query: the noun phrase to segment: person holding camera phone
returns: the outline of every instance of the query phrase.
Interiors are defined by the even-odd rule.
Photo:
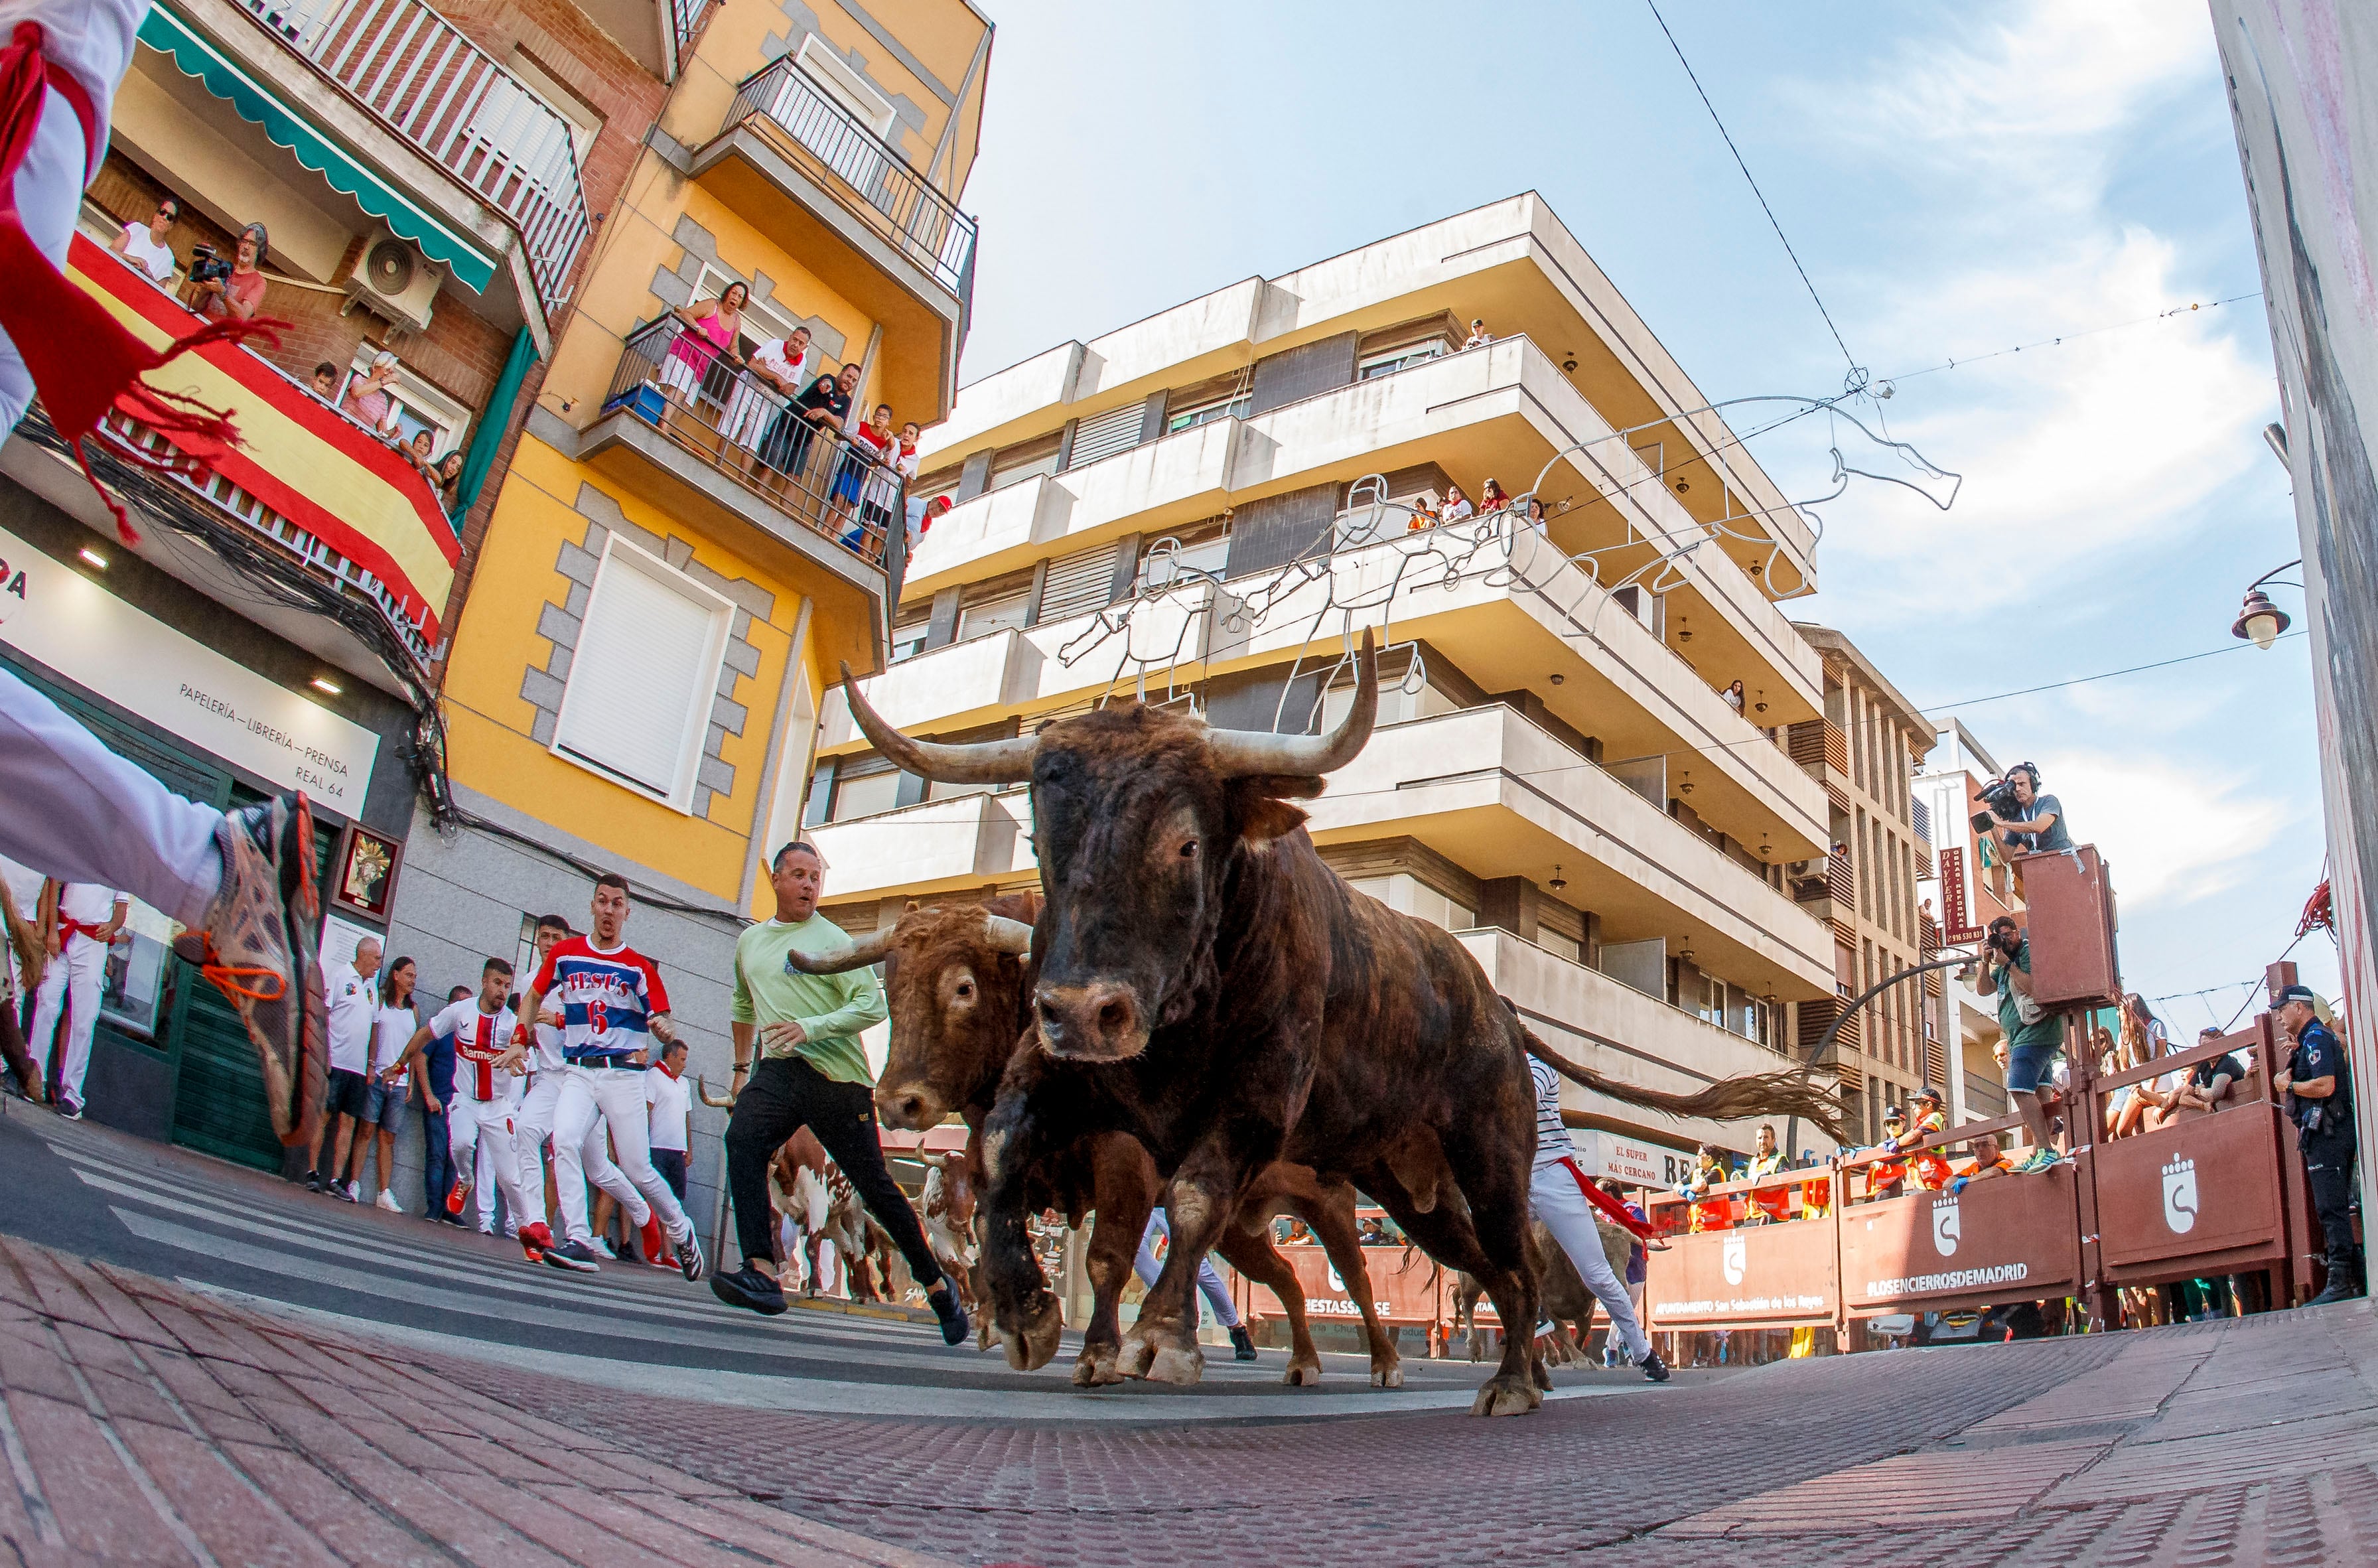
[[[2293,1040],[2293,1051],[2284,1069],[2273,1080],[2299,1130],[2299,1140],[2315,1208],[2326,1242],[2328,1277],[2323,1291],[2306,1305],[2324,1305],[2349,1299],[2364,1293],[2350,1212],[2357,1144],[2348,1065],[2341,1043],[2317,1016],[2315,993],[2296,983],[2283,988],[2275,998],[2276,1019]]]
[[[2040,793],[2038,770],[2035,765],[2024,761],[2009,771],[2003,779],[1980,792],[1990,820],[1987,826],[1976,819],[1976,829],[1998,834],[2000,842],[2016,853],[2048,853],[2071,850],[2074,847],[2056,796]],[[2022,813],[2012,818],[2005,814],[2011,809]]]
[[[2030,1154],[2014,1168],[2017,1174],[2030,1174],[2055,1164],[2060,1157],[2051,1144],[2052,1131],[2040,1095],[2062,1050],[2060,1017],[2040,1007],[2031,996],[2032,959],[2026,934],[2011,916],[2000,916],[1990,923],[1983,944],[1976,989],[1980,995],[1998,995],[2000,1019],[2007,1047],[2005,1084],[2033,1145]]]

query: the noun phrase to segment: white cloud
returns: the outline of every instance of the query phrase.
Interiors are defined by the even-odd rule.
[[[2278,800],[2244,794],[2241,780],[2160,758],[2090,752],[2045,755],[2038,760],[2048,790],[2066,808],[2068,825],[2080,841],[2096,844],[2111,867],[2118,897],[2125,910],[2189,904],[2237,887],[2260,871],[2255,860],[2294,819],[2295,812]]]

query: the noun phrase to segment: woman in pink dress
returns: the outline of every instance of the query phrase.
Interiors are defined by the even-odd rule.
[[[740,281],[729,283],[703,315],[693,307],[675,307],[670,313],[683,324],[658,369],[671,401],[689,406],[698,398],[705,377],[720,359],[739,367],[741,360],[735,348],[749,290]]]

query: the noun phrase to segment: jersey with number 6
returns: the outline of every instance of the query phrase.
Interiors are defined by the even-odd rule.
[[[588,937],[573,936],[554,945],[533,982],[546,1008],[558,1008],[563,1014],[562,1048],[566,1062],[590,1067],[628,1066],[626,1057],[648,1049],[650,1018],[669,1011],[669,1003],[656,966],[649,959],[624,945],[607,950],[595,948]]]

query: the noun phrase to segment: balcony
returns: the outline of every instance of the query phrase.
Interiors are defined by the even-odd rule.
[[[579,434],[575,455],[642,492],[675,515],[702,514],[739,524],[825,571],[865,600],[873,635],[869,649],[840,654],[869,669],[883,667],[884,616],[905,572],[907,503],[905,476],[874,460],[874,448],[800,419],[787,394],[749,370],[670,315],[631,335],[594,423]]]
[[[486,238],[485,225],[464,222],[468,235],[426,238],[420,231],[450,208],[455,187],[508,230],[515,256],[532,285],[535,324],[569,297],[571,273],[592,229],[569,125],[532,90],[421,0],[175,0],[175,6],[210,36],[200,46],[220,45],[218,63],[293,90],[300,106],[319,109],[322,125],[428,199],[384,213],[364,190],[353,192],[370,211],[434,254],[441,238],[469,249],[469,240]],[[428,165],[418,179],[408,159],[379,159],[352,115],[357,110]],[[437,255],[474,289],[484,290],[496,267],[492,255]],[[161,8],[164,22],[143,26],[143,41],[177,56],[188,24]],[[311,83],[272,66],[248,40],[258,34],[304,63]],[[229,18],[245,14],[248,37],[236,36]],[[270,120],[279,107],[269,97],[254,108]]]
[[[427,481],[402,456],[260,356],[234,345],[214,344],[176,359],[172,385],[232,414],[245,444],[216,456],[203,481],[174,480],[211,517],[246,541],[364,607],[382,623],[408,669],[390,669],[380,648],[366,645],[331,618],[277,605],[207,552],[179,547],[151,528],[140,552],[164,569],[347,670],[394,693],[424,680],[443,636],[440,620],[460,556],[460,543]],[[79,232],[70,241],[67,275],[97,298],[142,342],[156,348],[195,329],[198,319]],[[111,530],[70,462],[11,442],[6,462],[8,473],[94,526]],[[103,425],[104,440],[159,457],[174,456],[168,438],[117,413]]]
[[[787,56],[742,81],[717,137],[692,155],[691,175],[740,215],[779,241],[833,289],[883,325],[883,398],[928,426],[941,419],[955,399],[956,365],[971,300],[976,223],[894,147],[856,117]]]
[[[1529,1025],[1559,1051],[1608,1076],[1661,1092],[1692,1093],[1719,1079],[1774,1071],[1787,1065],[1784,1054],[1713,1024],[1592,969],[1541,948],[1507,931],[1483,927],[1454,934],[1483,970],[1495,991],[1518,1006]],[[1713,1124],[1647,1117],[1646,1111],[1565,1083],[1562,1095],[1565,1106],[1647,1129],[1666,1141],[1719,1140],[1740,1133]]]
[[[1017,790],[998,793],[974,792],[804,830],[833,871],[834,896],[838,899],[903,892],[922,898],[1030,870],[1036,865],[1029,837],[1029,796]]]

